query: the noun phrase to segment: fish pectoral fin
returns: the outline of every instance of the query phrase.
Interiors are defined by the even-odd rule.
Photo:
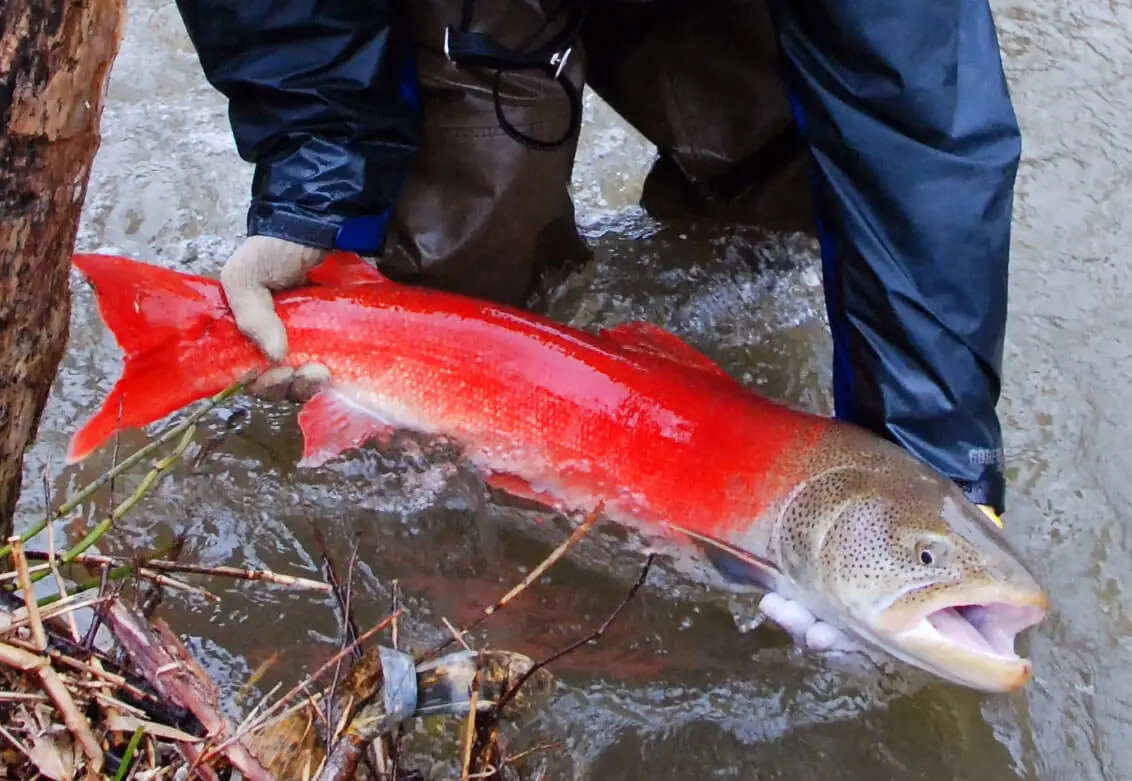
[[[332,388],[325,388],[309,400],[299,411],[298,420],[304,439],[304,451],[298,467],[315,467],[320,466],[344,452],[358,447],[375,438],[387,441],[392,437],[393,429],[381,419],[356,405],[339,391]]]
[[[600,331],[600,335],[623,349],[644,353],[664,358],[679,364],[725,378],[733,379],[721,366],[674,334],[652,323],[638,321],[620,324]]]
[[[307,279],[310,284],[327,287],[345,286],[363,284],[387,283],[391,281],[379,271],[355,253],[340,251],[334,251],[327,254],[322,261],[307,274]]]
[[[670,523],[672,529],[690,538],[700,549],[720,574],[728,580],[736,584],[753,586],[769,591],[775,591],[781,579],[781,572],[772,562],[715,537],[690,530]]]

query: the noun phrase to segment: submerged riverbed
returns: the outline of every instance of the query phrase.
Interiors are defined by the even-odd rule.
[[[561,687],[525,734],[567,744],[551,762],[557,778],[688,780],[701,778],[1063,780],[1132,779],[1132,745],[1125,740],[1132,711],[1128,522],[1132,392],[1131,241],[1123,217],[1131,201],[1132,1],[994,2],[1025,144],[1017,201],[1003,413],[1010,484],[1007,531],[1052,595],[1053,615],[1023,646],[1035,661],[1035,680],[1016,696],[984,696],[927,680],[906,669],[853,677],[791,651],[778,631],[745,630],[752,608],[662,566],[605,639],[555,665]],[[409,640],[423,644],[438,635],[441,616],[460,624],[502,594],[563,537],[561,525],[534,523],[534,515],[486,503],[480,482],[446,459],[366,452],[315,471],[296,470],[300,441],[294,408],[239,399],[248,419],[199,470],[180,469],[102,544],[107,553],[144,552],[187,533],[184,561],[317,573],[318,556],[310,523],[320,526],[341,562],[356,534],[360,542],[356,595],[359,622],[372,623],[388,612],[393,578],[405,590]],[[580,218],[599,253],[596,263],[555,293],[552,315],[587,327],[641,317],[671,328],[768,395],[828,411],[829,346],[822,307],[816,243],[802,235],[768,236],[749,229],[663,229],[634,206],[653,151],[604,107],[590,100],[575,180]],[[79,242],[81,250],[115,251],[198,273],[214,273],[242,233],[250,170],[235,155],[222,100],[205,82],[172,2],[132,2],[128,34],[114,71]],[[222,603],[168,595],[162,612],[224,686],[236,686],[272,652],[282,652],[275,677],[293,678],[331,653],[339,632],[329,601],[276,589],[210,581]],[[529,593],[489,623],[491,643],[539,656],[587,632],[615,606],[637,574],[643,551],[605,525]],[[67,439],[117,378],[120,357],[83,284],[76,284],[72,341],[33,451],[18,523],[25,525],[43,513],[40,475],[54,473],[57,495],[105,470],[108,452],[68,471],[59,469]],[[126,453],[145,440],[134,431],[121,439]],[[59,530],[74,540],[83,532],[73,521]]]

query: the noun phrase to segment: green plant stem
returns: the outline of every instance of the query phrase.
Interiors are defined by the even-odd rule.
[[[61,564],[68,564],[81,555],[98,542],[113,525],[118,520],[126,514],[165,476],[175,467],[190,445],[196,430],[194,426],[190,426],[183,434],[181,440],[172,453],[156,463],[149,473],[144,477],[136,490],[103,519],[81,540],[57,558]],[[31,575],[31,582],[35,583],[51,575],[50,569]],[[128,565],[127,573],[133,570],[133,565]],[[39,604],[51,604],[47,599]]]
[[[219,404],[240,392],[250,380],[243,378],[209,399],[178,425],[168,430],[152,442],[137,451],[85,486],[56,510],[24,532],[19,538],[26,543],[44,530],[49,523],[64,517],[103,486],[122,473],[133,467],[165,445],[181,436],[179,459],[184,451],[182,444],[187,448],[186,438],[191,439],[200,420]],[[132,508],[144,495],[145,491],[132,495],[123,505],[126,509],[121,513],[117,508],[110,523]],[[0,559],[9,556],[12,550],[9,543],[0,548]],[[162,476],[158,475],[153,477],[146,491]],[[146,480],[155,474],[151,471]],[[107,524],[105,519],[99,526]]]
[[[38,607],[43,608],[61,600],[66,596],[72,596],[87,591],[99,588],[103,581],[101,576],[77,584],[65,594],[52,594],[35,601]],[[129,563],[108,571],[106,577],[107,582],[114,582],[131,576],[137,571],[137,564]]]
[[[144,727],[139,726],[133,734],[127,746],[115,777],[114,781],[123,781],[128,774],[136,751],[145,732]]]
[[[192,442],[196,429],[195,425],[190,427],[184,432],[181,440],[171,454],[157,462],[142,480],[137,489],[94,527],[84,538],[61,555],[58,560],[64,564],[68,564],[99,541],[104,534],[117,521],[133,509],[161,479],[170,473],[182,457]],[[43,573],[40,578],[47,574]]]

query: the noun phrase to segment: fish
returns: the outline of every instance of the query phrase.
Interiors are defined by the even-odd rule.
[[[493,489],[564,512],[600,512],[615,523],[670,537],[704,556],[728,582],[776,594],[868,646],[957,685],[991,693],[1015,692],[1033,677],[1033,663],[1016,652],[1017,636],[1041,623],[1050,609],[1047,594],[1000,529],[949,479],[894,443],[853,423],[800,409],[759,395],[679,336],[648,322],[633,321],[594,330],[578,329],[524,310],[389,279],[358,255],[335,251],[308,274],[307,285],[272,295],[289,337],[288,366],[317,362],[330,369],[331,379],[297,412],[304,448],[298,467],[313,469],[400,430],[448,439]],[[80,463],[122,429],[144,427],[271,365],[238,330],[219,281],[120,256],[74,254],[73,264],[93,289],[101,318],[124,354],[122,373],[101,404],[71,438],[66,461]]]

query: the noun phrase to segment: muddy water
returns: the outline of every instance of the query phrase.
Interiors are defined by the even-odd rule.
[[[555,696],[521,738],[564,741],[568,750],[550,760],[556,776],[602,779],[797,778],[860,779],[1132,779],[1132,748],[1126,738],[1132,711],[1132,620],[1125,582],[1132,542],[1125,530],[1132,492],[1124,411],[1132,405],[1130,234],[1122,218],[1132,195],[1129,188],[1132,2],[999,0],[995,5],[1026,145],[1019,185],[1004,402],[1011,489],[1008,531],[1051,591],[1056,612],[1028,644],[1037,679],[1016,697],[985,697],[927,680],[903,668],[851,675],[791,652],[775,631],[750,628],[750,605],[710,592],[691,576],[664,565],[603,641],[561,661]],[[295,470],[300,443],[293,409],[242,400],[232,407],[249,413],[216,455],[160,487],[102,548],[121,553],[151,549],[186,533],[185,560],[315,573],[318,559],[311,524],[320,526],[341,563],[356,539],[360,550],[355,584],[360,622],[384,616],[395,578],[407,594],[409,640],[420,645],[435,637],[440,619],[466,620],[540,560],[564,533],[559,524],[487,502],[479,482],[442,454],[367,452],[314,473]],[[652,151],[601,106],[590,102],[576,184],[581,217],[600,254],[599,262],[557,292],[553,314],[586,326],[643,316],[674,329],[768,394],[828,411],[828,347],[813,241],[797,236],[766,237],[749,230],[661,230],[634,207]],[[115,71],[80,239],[81,249],[115,250],[196,272],[213,273],[240,233],[250,172],[235,156],[220,98],[205,84],[172,3],[138,0]],[[339,633],[329,602],[276,589],[210,582],[221,603],[170,595],[163,610],[225,686],[233,686],[272,652],[281,651],[280,676],[293,676],[325,656]],[[615,529],[604,529],[490,626],[492,644],[538,654],[557,648],[603,619],[636,575],[642,549]],[[29,465],[21,524],[43,512],[40,476],[49,470],[56,493],[74,487],[107,467],[104,455],[70,471],[58,468],[67,436],[116,377],[120,359],[83,286],[76,285],[73,339]],[[85,528],[75,519],[58,530],[74,540]],[[144,441],[136,432],[121,441],[127,450]],[[85,510],[106,510],[103,497]],[[225,426],[219,413],[207,427]]]

